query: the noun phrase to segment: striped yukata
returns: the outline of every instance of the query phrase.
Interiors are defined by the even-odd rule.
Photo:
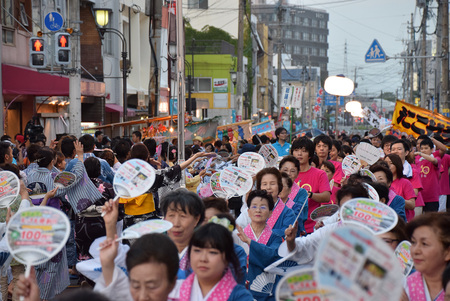
[[[76,181],[69,189],[65,189],[65,193],[67,194],[67,199],[77,217],[75,219],[75,240],[79,259],[86,259],[91,258],[89,251],[89,247],[96,238],[107,235],[102,217],[87,217],[83,216],[83,211],[92,205],[103,205],[104,199],[102,195],[94,184],[87,175],[83,162],[82,162],[76,158],[71,160],[67,163],[65,171],[73,172],[77,177]]]
[[[35,266],[36,278],[40,291],[40,298],[43,299],[48,300],[52,299],[66,289],[70,284],[68,272],[68,263],[67,258],[66,249],[65,247],[55,256],[45,263]],[[28,181],[29,185],[33,183],[40,183],[41,187],[45,186],[46,193],[54,188],[53,173],[46,168],[39,167],[32,170],[28,173]],[[60,209],[59,198],[56,197],[49,200],[48,205],[57,209]]]

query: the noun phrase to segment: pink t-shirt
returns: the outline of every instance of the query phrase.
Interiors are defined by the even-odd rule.
[[[432,202],[438,202],[440,193],[439,180],[441,161],[440,157],[436,157],[437,161],[438,161],[437,166],[425,159],[421,160],[417,165],[418,170],[420,171],[420,175],[423,187],[422,194],[423,199],[425,203]]]
[[[399,178],[401,179],[397,179],[392,182],[391,187],[397,195],[399,195],[405,199],[406,200],[408,200],[412,198],[416,198],[416,196],[412,185],[408,179],[404,178]]]
[[[303,188],[309,192],[311,191],[314,193],[321,193],[327,191],[331,191],[327,176],[325,171],[312,167],[308,171],[299,173],[295,181],[301,188]],[[310,219],[310,215],[313,210],[319,207],[322,204],[309,198],[308,199],[308,218],[305,223],[305,229],[307,233],[312,233],[314,228],[315,222]]]
[[[439,182],[440,186],[440,194],[443,195],[450,195],[449,172],[448,173],[450,166],[450,155],[446,154],[444,154],[442,158],[440,155],[439,150],[433,153],[433,154],[436,158],[439,157],[441,158],[441,166],[440,170],[441,174]]]
[[[420,169],[414,164],[412,164],[412,170],[413,174],[412,178],[408,179],[411,183],[413,187],[413,189],[418,189],[418,193],[416,201],[416,207],[422,207],[425,205],[423,200],[422,193],[423,188],[422,183],[420,176]]]
[[[333,177],[334,183],[340,186],[341,180],[344,176],[344,174],[342,168],[342,163],[340,162],[329,160],[329,162],[330,162],[334,165],[335,169],[335,173]]]

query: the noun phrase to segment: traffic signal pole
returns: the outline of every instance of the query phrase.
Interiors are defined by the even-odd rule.
[[[70,14],[71,18],[70,23],[71,27],[74,28],[74,36],[72,40],[72,65],[76,72],[71,72],[69,76],[69,124],[70,126],[69,133],[77,137],[81,136],[81,78],[80,70],[81,68],[80,53],[80,45],[79,41],[80,37],[79,33],[80,15],[80,0],[70,1],[70,6],[69,11],[73,12]]]

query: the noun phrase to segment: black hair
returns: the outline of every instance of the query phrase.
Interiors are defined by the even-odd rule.
[[[157,141],[152,138],[147,138],[149,139],[145,139],[143,143],[147,148],[149,152],[150,157],[152,157],[153,158],[156,152],[157,143],[155,142]]]
[[[348,137],[345,138],[341,141],[346,142],[351,146],[352,144],[352,140]]]
[[[260,136],[261,143],[264,144],[265,144],[270,141],[270,139],[266,134],[265,136],[264,134]]]
[[[149,153],[147,148],[144,144],[140,143],[136,143],[138,144],[135,144],[131,147],[129,159],[140,159],[147,162],[149,157]]]
[[[230,139],[226,134],[225,137],[224,135],[222,139],[226,140],[228,143],[230,140]]]
[[[36,155],[39,150],[41,147],[40,145],[36,144],[30,144],[30,145],[27,149],[27,156],[31,164],[32,163],[36,160]]]
[[[98,178],[101,174],[101,166],[100,161],[98,158],[94,157],[88,157],[85,161],[84,159],[84,164],[86,171],[87,175],[88,173],[89,178]]]
[[[192,247],[205,248],[211,248],[219,250],[219,252],[225,254],[225,260],[232,268],[239,283],[239,281],[243,274],[241,269],[239,260],[234,250],[234,246],[233,239],[231,233],[228,229],[221,225],[213,223],[207,223],[196,230],[193,235],[191,239],[189,245],[188,254],[189,262],[192,249]]]
[[[372,182],[372,181],[371,177],[357,173],[354,173],[350,175],[347,181],[347,184],[352,185],[354,185],[364,183],[368,183]]]
[[[334,175],[336,171],[335,166],[329,161],[324,161],[323,163],[322,161],[322,166],[324,166],[329,169],[332,173]]]
[[[398,140],[399,140],[396,136],[390,135],[385,135],[382,140],[381,144],[381,148],[384,148],[384,145],[388,143],[391,143],[391,145]]]
[[[395,144],[402,144],[405,150],[405,152],[409,152],[411,147],[410,148],[410,144],[405,140],[403,139],[397,139],[397,140],[392,142],[391,145],[391,149],[392,151],[392,146]]]
[[[261,144],[262,142],[261,137],[260,139],[259,135],[256,134],[252,136],[252,142],[255,146]]]
[[[293,141],[290,152],[292,156],[294,150],[300,149],[304,149],[303,148],[309,153],[308,158],[309,156],[309,163],[311,163],[315,151],[315,147],[314,144],[310,139],[305,137],[302,137]]]
[[[290,155],[283,157],[279,164],[279,167],[280,171],[282,167],[286,162],[290,162],[294,164],[298,171],[300,171],[300,163],[298,159],[291,155]]]
[[[256,174],[256,188],[259,190],[261,190],[261,185],[262,179],[265,175],[270,174],[275,176],[277,180],[278,188],[279,191],[277,192],[280,193],[282,191],[283,187],[282,183],[281,174],[279,170],[277,168],[273,167],[269,167],[263,169]]]
[[[425,138],[421,141],[420,146],[424,146],[428,145],[432,150],[434,146],[434,145],[432,141],[428,136],[427,138]]]
[[[1,141],[0,144],[0,164],[6,163],[5,162],[5,155],[9,155],[9,149],[12,148],[10,143],[9,142]]]
[[[97,137],[100,135],[104,134],[103,133],[102,131],[98,130],[99,131],[95,131],[94,136]]]
[[[425,135],[418,135],[420,136],[416,139],[418,140],[427,139],[428,138],[429,140],[429,136]]]
[[[320,134],[319,136],[315,137],[313,143],[314,141],[314,147],[321,142],[327,145],[329,149],[330,150],[331,150],[333,143],[332,144],[332,139],[328,136],[324,134]]]
[[[88,301],[110,301],[110,299],[103,294],[100,293],[92,290],[93,289],[82,288],[81,289],[73,290],[58,296],[53,300],[58,301],[77,301],[81,300]]]
[[[207,147],[210,146],[214,152],[214,146],[210,143],[206,143],[204,147],[205,147],[205,151]]]
[[[214,147],[219,148],[222,146],[222,141],[220,140],[216,140],[214,143]]]
[[[117,143],[114,148],[114,152],[116,153],[116,156],[119,161],[119,162],[123,163],[126,159],[131,149],[131,145],[128,141],[124,139],[120,139]]]
[[[43,147],[37,152],[35,161],[38,165],[40,167],[45,167],[45,168],[53,161],[54,157],[53,153],[50,148],[46,147]]]
[[[0,140],[1,142],[6,141],[11,141],[11,137],[8,135],[5,135],[1,136]]]
[[[192,149],[190,147],[186,146],[185,149],[185,160],[189,159],[193,154]]]
[[[281,172],[282,180],[283,178],[286,179],[288,187],[288,188],[292,188],[293,184],[293,180],[291,179],[287,173],[283,172]]]
[[[185,189],[180,188],[170,192],[162,198],[161,203],[161,209],[165,217],[169,209],[180,210],[191,215],[195,217],[199,217],[198,225],[202,223],[204,219],[205,215],[205,207],[203,202],[199,196],[195,193]]]
[[[83,145],[83,150],[85,153],[88,152],[92,151],[95,147],[95,138],[88,134],[85,134],[79,138],[79,142]]]
[[[20,174],[20,170],[18,166],[14,164],[10,163],[3,163],[5,164],[0,164],[0,167],[2,170],[9,171],[13,172],[20,180],[22,178]]]
[[[440,243],[443,245],[444,250],[450,249],[450,235],[448,231],[450,228],[450,214],[441,212],[427,212],[427,213],[417,216],[406,224],[406,233],[409,239],[411,240],[413,234],[416,229],[420,227],[425,226],[431,227],[433,232],[436,233]]]
[[[342,145],[342,151],[345,155],[349,155],[354,154],[353,148],[350,146],[346,145]]]
[[[389,189],[387,185],[383,183],[377,182],[373,182],[371,183],[367,183],[370,185],[375,189],[379,196],[380,200],[380,202],[383,197],[385,201],[385,205],[389,200]]]
[[[140,139],[138,140],[140,141],[142,137],[142,133],[141,132],[137,130],[137,131],[132,132],[132,136],[133,134]]]
[[[167,269],[168,281],[171,283],[176,283],[177,275],[179,268],[179,260],[177,247],[169,237],[163,234],[153,233],[151,234],[146,234],[135,241],[131,246],[126,256],[126,262],[127,270],[130,271],[135,267],[141,264],[150,263],[160,263],[165,265]]]
[[[442,285],[444,292],[446,292],[446,288],[448,283],[449,283],[450,279],[450,265],[447,265],[443,273],[442,278]]]
[[[219,211],[223,213],[225,213],[229,211],[227,202],[226,200],[222,198],[212,197],[207,197],[209,198],[204,198],[203,201],[205,206],[205,210],[211,208],[217,209]]]
[[[284,131],[288,132],[287,131],[284,127],[280,127],[278,128],[277,128],[275,132],[275,136],[277,139],[278,141],[278,136]]]
[[[351,185],[349,184],[342,186],[340,190],[338,190],[336,197],[339,206],[341,201],[345,196],[346,196],[350,195],[352,199],[355,198],[359,197],[364,198],[369,198],[369,196],[366,188],[360,183],[358,183]]]
[[[372,145],[371,141],[368,139],[364,139],[360,140],[360,143],[364,143],[362,142],[367,143]]]
[[[192,153],[195,154],[201,152],[201,147],[198,145],[193,145],[192,148]],[[227,148],[228,150],[228,145],[230,145],[229,143],[225,145]],[[231,152],[230,150],[229,152]]]
[[[268,203],[269,210],[272,211],[274,207],[274,201],[272,195],[268,194],[266,190],[262,190],[258,189],[250,192],[246,201],[248,208],[250,208],[252,200],[256,197],[259,197],[263,199],[266,199]]]
[[[320,160],[318,156],[316,155],[318,154],[314,154],[311,160],[312,163],[314,163],[316,168],[319,168],[320,166]]]
[[[340,150],[341,152],[341,147],[342,145],[340,141],[338,140],[333,139],[332,142],[332,146],[334,146],[339,154]],[[330,149],[331,151],[331,148]]]
[[[70,137],[65,137],[67,138],[63,138],[61,142],[61,151],[66,158],[72,158],[74,155],[75,147],[74,143],[75,141],[74,139]]]
[[[236,223],[234,218],[230,213],[226,212],[222,213],[219,213],[215,215],[216,217],[220,219],[225,218],[230,221],[230,223],[233,227],[233,229],[236,229]]]
[[[369,169],[372,173],[379,172],[384,172],[389,183],[392,183],[393,181],[393,175],[390,169],[383,164],[377,163],[369,167]]]
[[[396,177],[399,179],[403,177],[403,165],[401,159],[398,155],[392,153],[385,156],[385,159],[388,158],[390,159],[392,163],[396,168]]]
[[[232,153],[232,147],[230,143],[225,143],[224,145],[228,152],[228,153]]]

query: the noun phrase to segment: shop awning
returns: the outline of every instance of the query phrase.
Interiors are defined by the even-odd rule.
[[[105,104],[105,111],[109,113],[120,113],[120,116],[123,116],[123,106],[117,104],[113,104],[112,103],[108,104]],[[136,110],[131,108],[128,108],[127,111],[127,115],[128,117],[132,117],[136,115]]]
[[[6,95],[23,95],[46,96],[69,96],[69,76],[41,73],[34,69],[21,66],[2,64],[2,92]],[[105,97],[105,83],[85,79],[81,79],[81,85],[80,87],[82,96],[99,97]]]

